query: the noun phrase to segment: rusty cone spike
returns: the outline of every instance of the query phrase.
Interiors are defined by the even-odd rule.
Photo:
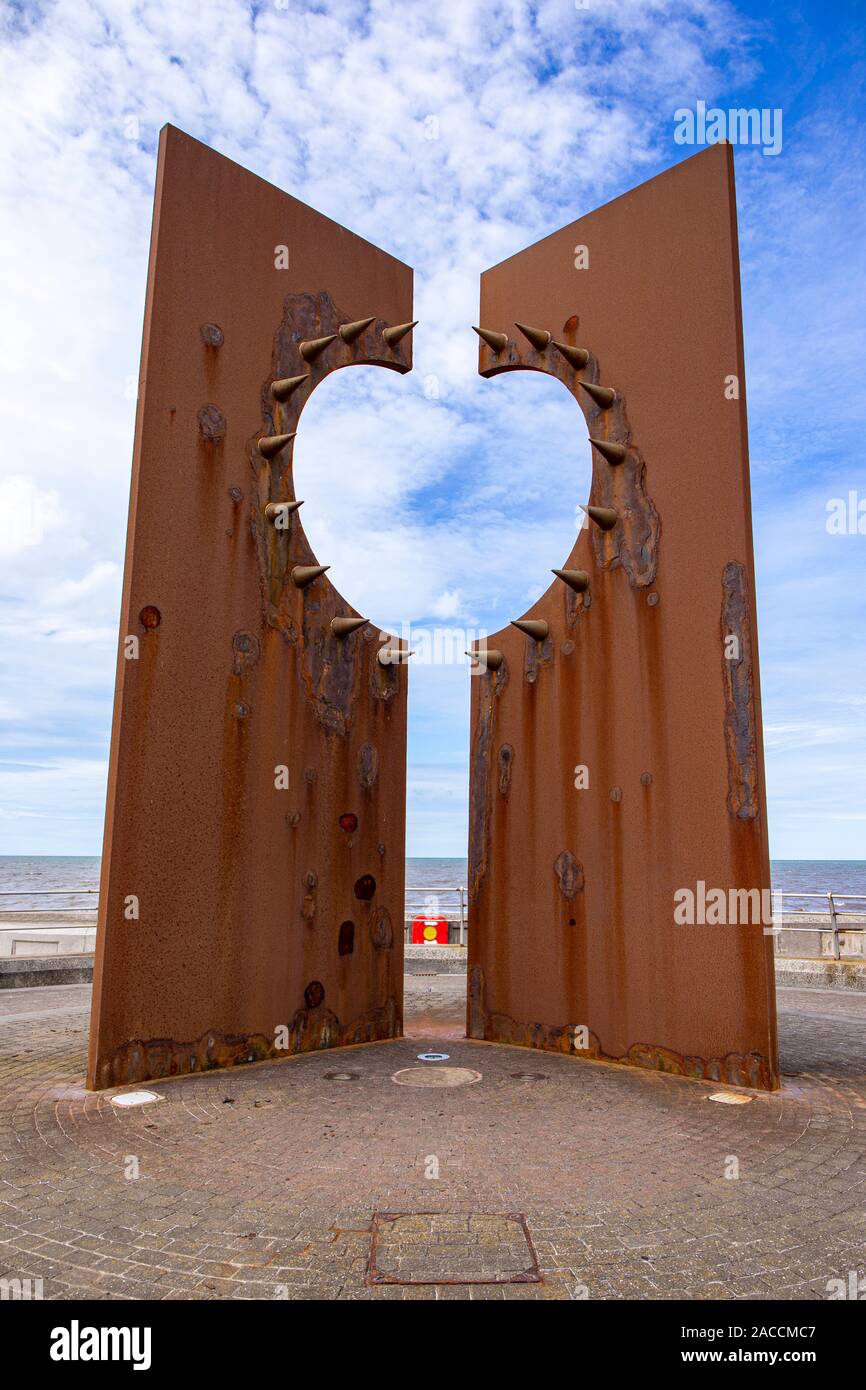
[[[304,589],[328,570],[330,566],[305,566],[297,565],[292,568],[291,575],[292,581],[297,588]]]
[[[331,620],[330,626],[332,634],[338,638],[344,638],[367,624],[369,620],[362,617],[336,617]]]
[[[587,382],[581,380],[578,384],[583,388],[602,409],[608,409],[613,404],[616,397],[615,391],[610,388]]]
[[[264,457],[269,459],[273,457],[283,449],[295,436],[296,432],[260,438],[258,442],[258,447],[260,452]]]
[[[388,648],[383,647],[378,651],[377,656],[379,664],[386,667],[390,665],[398,665],[406,662],[415,652],[400,649]]]
[[[564,356],[576,369],[581,369],[585,367],[589,359],[589,353],[587,350],[556,341],[554,341],[554,346],[560,354]]]
[[[298,510],[303,503],[302,499],[275,503],[268,503],[265,508],[265,515],[268,521],[276,524],[280,518],[289,516]]]
[[[577,593],[582,593],[589,589],[590,577],[586,571],[570,569],[555,569],[551,571],[569,587]]]
[[[493,331],[477,327],[472,328],[484,342],[497,354],[501,353],[507,345],[508,340],[506,334]]]
[[[354,342],[374,321],[374,315],[367,318],[342,325],[339,327],[339,335],[345,343],[350,344]]]
[[[271,389],[273,395],[279,402],[285,402],[301,384],[309,380],[308,376],[305,374],[288,378],[280,379],[273,382]]]
[[[504,659],[503,653],[495,649],[480,649],[473,652],[467,651],[465,654],[478,664],[488,670],[495,671],[501,667]]]
[[[549,631],[549,626],[547,622],[543,620],[534,620],[522,619],[512,621],[512,625],[518,628],[535,641],[542,641],[547,638]]]
[[[413,322],[391,327],[384,330],[383,335],[385,341],[388,346],[393,348],[416,326],[418,321]]]
[[[618,519],[618,513],[612,508],[593,506],[587,506],[582,508],[586,515],[602,529],[606,531],[612,529],[615,525]]]
[[[550,344],[552,335],[548,332],[517,322],[514,324],[520,331],[538,351],[542,351]]]
[[[626,459],[628,451],[624,446],[610,441],[589,436],[590,442],[611,465],[619,465]]]
[[[329,344],[335,340],[337,334],[331,334],[317,339],[301,341],[299,345],[299,350],[302,356],[306,361],[310,362],[316,359],[324,350]]]

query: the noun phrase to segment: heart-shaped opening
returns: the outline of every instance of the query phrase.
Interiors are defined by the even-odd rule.
[[[539,372],[511,372],[486,380],[468,370],[442,379],[417,371],[402,377],[371,366],[333,372],[315,391],[302,413],[294,450],[295,495],[304,499],[303,526],[319,563],[331,565],[329,576],[341,595],[379,629],[405,636],[415,651],[410,679],[407,855],[465,856],[468,794],[468,648],[523,614],[553,581],[550,569],[565,564],[581,524],[591,481],[590,447],[582,412],[560,382]]]

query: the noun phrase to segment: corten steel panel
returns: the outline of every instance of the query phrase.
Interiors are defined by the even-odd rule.
[[[763,1088],[778,1086],[772,941],[760,925],[676,925],[674,895],[677,889],[769,889],[733,161],[729,146],[710,148],[488,271],[482,276],[480,325],[511,340],[501,352],[481,343],[481,374],[524,368],[552,373],[570,390],[584,413],[590,436],[626,446],[622,462],[594,450],[590,504],[617,511],[612,530],[589,521],[568,558],[551,557],[551,563],[590,575],[586,594],[557,578],[525,617],[549,624],[544,641],[510,627],[486,641],[505,661],[472,679],[472,731],[468,1035],[575,1053]],[[536,350],[514,322],[551,332],[554,343]],[[578,381],[615,388],[613,405],[598,404]],[[588,351],[585,367],[556,349],[555,340]],[[726,660],[725,635],[739,637],[739,658]],[[577,766],[589,768],[589,789],[575,788]],[[588,247],[589,268],[575,268],[576,247]],[[729,376],[739,380],[739,400],[726,397]]]
[[[389,347],[382,331],[412,319],[412,271],[397,260],[180,132],[167,126],[160,145],[133,470],[102,877],[88,1084],[96,1088],[401,1033],[407,667],[378,663],[379,635],[372,625],[339,638],[330,631],[331,617],[355,613],[324,576],[297,588],[292,568],[316,563],[297,513],[286,531],[267,520],[265,505],[294,498],[290,442],[267,459],[257,445],[260,437],[293,432],[309,393],[330,371],[357,362],[410,370],[410,335]],[[371,315],[374,321],[349,344],[338,337],[308,363],[299,345]],[[307,379],[280,403],[270,384],[298,374]],[[139,659],[124,659],[127,634],[139,638]],[[275,249],[287,246],[289,269],[276,268]],[[125,915],[132,895],[140,901],[138,921]],[[288,768],[288,789],[276,786],[279,766]],[[147,627],[145,610],[158,610],[158,625]]]

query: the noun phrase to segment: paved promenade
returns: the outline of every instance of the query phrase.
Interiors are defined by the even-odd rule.
[[[153,1085],[160,1102],[126,1111],[83,1089],[89,986],[0,992],[0,1278],[42,1278],[45,1298],[156,1299],[410,1298],[609,1299],[827,1299],[829,1281],[866,1275],[866,997],[796,989],[779,993],[784,1092],[732,1106],[709,1101],[714,1087],[652,1073],[461,1040],[464,978],[407,980],[407,1026],[417,1037]],[[403,1084],[449,1076],[445,1069],[470,1073],[456,1086]],[[418,1061],[426,1045],[450,1053],[447,1064]]]

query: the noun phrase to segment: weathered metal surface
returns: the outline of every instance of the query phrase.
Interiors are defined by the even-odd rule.
[[[330,371],[361,362],[409,371],[411,336],[387,343],[384,329],[412,320],[412,272],[400,262],[176,130],[161,136],[133,472],[101,892],[88,1084],[95,1088],[401,1034],[402,938],[392,927],[403,915],[407,669],[377,661],[379,638],[373,623],[349,634],[331,620],[357,616],[322,573],[299,588],[291,571],[318,565],[305,536],[292,480],[293,436],[308,396]],[[138,653],[127,659],[127,636],[137,638]]]
[[[674,893],[703,883],[725,889],[769,889],[733,166],[730,147],[712,147],[489,271],[482,277],[481,312],[480,373],[541,370],[563,382],[583,412],[590,437],[619,448],[594,448],[590,504],[616,513],[611,530],[589,520],[568,557],[550,561],[590,576],[582,592],[558,576],[524,618],[548,625],[548,637],[539,642],[510,626],[486,640],[504,661],[472,677],[468,1035],[770,1089],[778,1085],[772,943],[760,923],[677,925]],[[515,750],[504,776],[500,749]],[[738,636],[734,660],[726,654],[729,635]]]

